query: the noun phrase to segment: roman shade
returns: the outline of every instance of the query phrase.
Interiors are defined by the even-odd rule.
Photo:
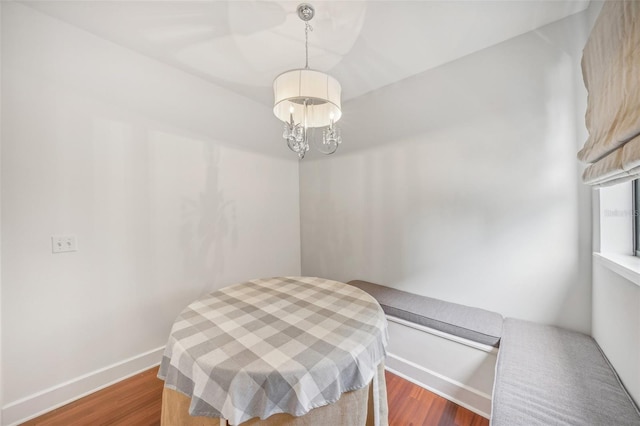
[[[633,179],[640,176],[640,1],[630,1],[608,0],[603,6],[602,10],[596,21],[583,52],[582,67],[584,82],[588,92],[588,102],[585,120],[589,136],[584,146],[578,153],[579,160],[589,164],[583,175],[583,180],[586,184],[598,186],[607,186]]]

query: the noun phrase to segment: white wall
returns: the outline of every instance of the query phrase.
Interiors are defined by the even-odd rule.
[[[593,336],[601,347],[618,374],[626,388],[636,402],[640,404],[640,285],[627,280],[598,262],[594,262],[593,273]]]
[[[2,355],[2,320],[1,322],[2,314],[2,268],[1,243],[0,246],[0,425],[3,424],[3,417],[1,408],[4,404],[3,392]],[[1,129],[2,127],[2,104],[0,101],[0,165],[1,163],[2,139]],[[2,60],[1,49],[0,52],[0,82],[2,81]],[[0,22],[2,22],[2,12],[3,8],[2,3],[0,3]],[[0,242],[2,239],[2,235],[1,218],[0,221]],[[1,200],[1,189],[0,192],[0,218],[2,209]],[[0,46],[2,46],[2,31],[0,31]],[[1,100],[2,88],[0,83],[0,99]],[[1,187],[1,172],[0,174],[0,189]]]
[[[490,309],[507,316],[560,325],[589,333],[591,324],[590,192],[579,183],[580,168],[574,156],[585,138],[583,119],[586,99],[579,66],[580,56],[588,31],[585,14],[578,14],[369,94],[345,105],[342,153],[330,158],[304,160],[300,168],[302,235],[302,273],[341,280],[362,279],[437,298]]]
[[[640,258],[633,256],[633,223],[632,182],[627,182],[594,191],[594,253],[593,271],[592,316],[592,334],[615,369],[626,388],[636,402],[640,402]]]
[[[268,108],[99,38],[16,3],[2,3],[2,15],[2,367],[5,425],[158,361],[173,320],[190,301],[207,291],[254,277],[300,274],[298,163],[283,149],[281,158],[263,153],[280,151],[279,127]],[[78,236],[78,252],[52,255],[50,235],[66,233]]]

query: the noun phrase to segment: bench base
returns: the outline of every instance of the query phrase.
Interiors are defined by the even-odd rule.
[[[494,381],[496,358],[498,350],[494,347],[482,344],[387,315],[390,340],[387,350],[386,368],[391,372],[486,418],[490,418],[491,406],[491,395]]]

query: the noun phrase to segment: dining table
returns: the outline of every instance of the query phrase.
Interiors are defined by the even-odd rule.
[[[228,286],[205,295],[192,302],[179,314],[172,327],[157,376],[164,381],[162,420],[164,426],[175,425],[315,425],[346,424],[350,426],[387,425],[387,408],[384,363],[388,338],[386,317],[380,306],[373,297],[356,287],[340,282],[316,277],[271,277],[252,280]]]

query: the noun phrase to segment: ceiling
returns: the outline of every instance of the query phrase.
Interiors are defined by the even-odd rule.
[[[330,73],[342,83],[343,102],[514,37],[586,9],[590,1],[539,0],[463,1],[449,0],[445,1],[313,1],[317,14],[311,22],[313,30],[309,35],[309,66]],[[295,12],[299,1],[136,1],[29,1],[25,4],[96,35],[227,88],[269,106],[272,102],[272,82],[275,76],[288,69],[304,67],[304,25]]]

